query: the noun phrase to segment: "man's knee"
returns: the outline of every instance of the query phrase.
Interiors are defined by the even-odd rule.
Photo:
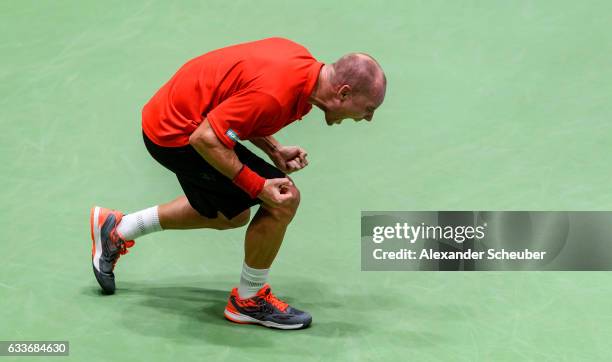
[[[290,222],[295,215],[297,211],[300,201],[300,193],[298,189],[294,186],[290,186],[287,190],[290,196],[286,203],[281,206],[272,207],[264,204],[265,205],[261,205],[276,218],[280,221],[286,222]]]
[[[288,188],[292,196],[289,200],[290,201],[288,205],[293,211],[294,214],[296,212],[300,202],[300,193],[296,186],[292,186]]]

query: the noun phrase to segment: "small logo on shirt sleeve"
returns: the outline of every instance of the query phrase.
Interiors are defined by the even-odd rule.
[[[236,132],[230,128],[226,131],[226,135],[231,139],[236,142],[238,142],[240,140]]]

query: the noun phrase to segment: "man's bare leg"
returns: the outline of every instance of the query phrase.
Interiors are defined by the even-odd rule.
[[[240,214],[231,219],[227,219],[224,215],[218,212],[216,218],[208,218],[201,215],[191,206],[187,198],[183,195],[165,204],[148,208],[126,215],[124,215],[117,227],[117,231],[124,240],[132,240],[151,233],[171,229],[197,229],[202,228],[227,229],[241,227],[248,223],[250,216],[250,210],[245,210]]]
[[[244,300],[253,296],[267,283],[270,266],[275,258],[285,235],[286,228],[293,218],[297,210],[299,203],[299,191],[293,186],[288,188],[288,192],[292,195],[288,203],[280,207],[274,207],[266,204],[262,204],[248,227],[245,238],[245,257],[238,290],[238,296]]]
[[[227,219],[222,213],[218,213],[217,217],[213,219],[202,216],[192,207],[185,196],[180,196],[174,200],[159,206],[158,211],[159,219],[161,227],[165,230],[174,229],[197,229],[201,228],[228,229],[243,226],[248,223],[250,216],[250,210],[246,210],[232,219]]]
[[[289,191],[294,195],[288,205],[281,207],[274,207],[262,204],[247,229],[245,240],[245,263],[252,268],[259,269],[268,269],[275,258],[282,243],[287,226],[293,218],[298,208],[300,195],[298,189],[290,186]]]

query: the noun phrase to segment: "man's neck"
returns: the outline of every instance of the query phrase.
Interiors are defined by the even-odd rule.
[[[333,70],[330,65],[325,64],[321,68],[315,87],[308,100],[309,103],[323,109],[325,108],[324,104],[330,93],[331,78]]]

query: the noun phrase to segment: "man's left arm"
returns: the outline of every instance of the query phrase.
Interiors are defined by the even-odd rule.
[[[267,136],[265,137],[259,137],[250,139],[251,142],[266,153],[278,168],[282,171],[288,174],[304,168],[308,165],[307,154],[305,150],[298,146],[283,146],[272,136]]]
[[[250,138],[250,142],[254,144],[272,158],[272,155],[277,153],[279,148],[280,144],[275,138],[271,136],[263,137]]]

